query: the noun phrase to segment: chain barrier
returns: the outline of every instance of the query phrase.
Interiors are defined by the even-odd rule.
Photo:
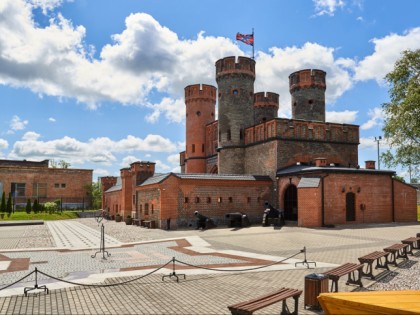
[[[44,276],[60,282],[62,282],[73,285],[89,287],[110,287],[122,285],[130,283],[146,277],[153,274],[169,265],[172,262],[172,272],[168,275],[162,276],[162,282],[166,276],[170,278],[175,277],[177,282],[179,282],[179,276],[183,276],[184,279],[186,279],[186,274],[176,274],[176,266],[175,262],[178,262],[180,264],[199,269],[211,270],[212,271],[235,272],[251,271],[266,268],[274,265],[279,264],[300,254],[303,253],[305,254],[305,258],[302,264],[307,264],[309,269],[309,265],[306,259],[306,246],[304,249],[288,257],[283,259],[266,265],[243,269],[229,269],[211,268],[192,264],[178,260],[174,257],[169,261],[161,266],[144,275],[131,279],[121,282],[109,284],[90,284],[80,283],[72,281],[61,279],[43,272],[36,268],[27,275],[12,283],[1,288],[0,287],[0,291],[8,288],[20,282],[35,273],[35,283],[34,287],[25,287],[24,290],[25,296],[27,296],[27,292],[39,289],[43,289],[49,295],[49,290],[45,285],[39,286],[38,283],[38,273]],[[296,265],[299,263],[295,263],[295,267]]]

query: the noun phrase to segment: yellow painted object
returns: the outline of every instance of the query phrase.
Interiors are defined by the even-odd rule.
[[[355,314],[359,315],[364,314],[394,314],[398,315],[411,314],[420,314],[420,290],[405,290],[403,291],[375,291],[353,292],[321,293],[318,298],[324,312],[328,315],[332,314],[337,315],[343,314],[348,315]]]

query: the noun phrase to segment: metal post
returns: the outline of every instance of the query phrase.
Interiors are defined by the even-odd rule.
[[[378,170],[380,170],[380,157],[379,148],[379,144],[382,139],[382,137],[381,136],[377,137],[379,138],[375,137],[375,141],[377,142],[377,148],[378,164]]]

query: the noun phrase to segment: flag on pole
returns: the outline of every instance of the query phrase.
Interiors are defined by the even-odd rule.
[[[253,46],[254,44],[254,34],[245,34],[237,33],[236,36],[236,40],[239,40],[245,43],[245,44]]]

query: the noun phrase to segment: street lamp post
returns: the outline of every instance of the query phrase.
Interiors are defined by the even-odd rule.
[[[379,144],[382,139],[382,137],[381,136],[377,137],[379,138],[375,137],[375,141],[377,142],[377,148],[378,164],[378,168],[380,171],[380,159],[379,148]]]

